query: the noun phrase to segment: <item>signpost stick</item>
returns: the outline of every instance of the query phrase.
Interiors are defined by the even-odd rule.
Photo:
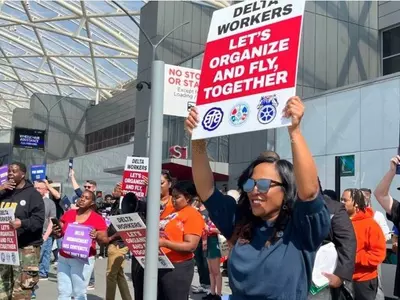
[[[335,190],[337,199],[340,200],[341,196],[341,157],[339,156],[335,156]]]
[[[160,184],[160,176],[162,168],[163,125],[164,70],[165,66],[163,61],[156,59],[156,51],[159,45],[170,35],[176,30],[191,22],[186,22],[176,27],[164,35],[155,45],[137,21],[130,15],[128,11],[115,1],[110,1],[117,6],[136,24],[143,35],[152,47],[151,84],[151,97],[149,110],[150,133],[148,131],[148,144],[147,151],[149,155],[149,180],[147,213],[146,218],[147,231],[146,236],[146,249],[144,275],[144,300],[157,300],[158,270],[159,232],[160,205],[158,200],[160,196],[161,187]]]

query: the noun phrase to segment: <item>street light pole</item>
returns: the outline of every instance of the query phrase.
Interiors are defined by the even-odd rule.
[[[164,73],[165,63],[157,58],[156,51],[159,45],[170,35],[176,30],[191,22],[186,22],[176,27],[162,37],[158,43],[154,44],[138,22],[120,5],[114,1],[110,1],[117,6],[136,24],[143,35],[152,47],[151,82],[151,97],[149,110],[150,134],[148,129],[149,143],[147,147],[147,152],[149,156],[149,179],[148,202],[146,216],[147,229],[146,240],[145,268],[144,271],[144,300],[157,300],[158,271],[159,233],[160,204],[157,200],[160,196],[160,176],[162,169],[163,114],[164,80]]]
[[[48,146],[49,129],[50,125],[50,119],[51,111],[63,100],[73,94],[71,93],[61,98],[53,105],[49,109],[44,103],[37,95],[38,94],[33,94],[40,102],[44,107],[46,110],[47,114],[46,127],[45,140],[44,151],[44,155],[43,164],[47,166]]]

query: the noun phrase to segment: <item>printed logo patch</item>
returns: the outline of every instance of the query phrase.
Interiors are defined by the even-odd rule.
[[[220,108],[214,107],[207,111],[202,121],[202,125],[205,130],[209,131],[213,131],[219,127],[219,126],[222,122],[224,113],[223,112]]]
[[[260,123],[265,125],[270,123],[275,119],[277,112],[278,103],[276,95],[274,94],[275,95],[270,95],[261,97],[260,101],[257,107],[258,111],[257,118]]]
[[[20,203],[21,206],[25,206],[26,205],[26,201],[25,200],[21,200]]]
[[[241,125],[247,120],[249,112],[249,106],[245,103],[240,103],[236,105],[231,109],[230,114],[229,120],[232,125],[237,126]]]

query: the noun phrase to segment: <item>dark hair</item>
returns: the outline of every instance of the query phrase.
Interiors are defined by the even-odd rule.
[[[324,190],[323,190],[322,194],[328,196],[331,200],[338,201],[336,192],[334,190],[326,189]]]
[[[96,181],[92,180],[86,180],[86,182],[92,185],[97,187],[97,185]]]
[[[280,158],[279,154],[274,151],[270,150],[266,151],[265,151],[260,154],[259,158],[266,157],[275,158],[273,159],[280,160]]]
[[[83,196],[83,193],[90,193],[91,197],[93,202],[96,203],[96,196],[94,192],[88,190],[84,190],[82,193]]]
[[[372,193],[371,189],[367,188],[362,188],[359,190],[363,192],[367,192],[371,194],[372,194]]]
[[[20,162],[13,162],[9,165],[12,166],[10,165],[14,165],[18,166],[21,172],[26,173],[27,171],[26,165],[24,163]]]
[[[274,224],[274,231],[266,245],[275,243],[280,238],[277,234],[285,229],[291,214],[293,204],[296,193],[296,188],[293,170],[293,166],[288,160],[276,160],[275,158],[266,156],[260,156],[245,169],[238,180],[238,187],[240,191],[243,191],[243,186],[245,183],[252,175],[256,166],[262,163],[268,163],[274,165],[281,179],[284,196],[279,214]],[[259,217],[254,216],[251,210],[250,202],[246,192],[241,192],[241,193],[238,203],[238,209],[241,213],[241,216],[236,225],[233,236],[231,240],[233,244],[239,239],[250,241],[253,237],[254,229],[265,222]]]
[[[186,198],[190,200],[189,202],[192,203],[194,199],[197,195],[197,193],[195,185],[190,181],[178,181],[173,187],[173,191],[175,191],[184,195],[185,197]]]
[[[345,189],[344,192],[349,192],[352,200],[358,208],[359,209],[364,212],[366,207],[365,199],[363,194],[361,190],[356,188],[347,188],[349,189]]]
[[[106,194],[104,197],[105,200],[107,197],[112,198],[114,197],[110,194]]]
[[[171,184],[173,180],[173,178],[171,174],[168,170],[162,170],[161,172],[161,176],[162,174],[168,182],[169,181]]]

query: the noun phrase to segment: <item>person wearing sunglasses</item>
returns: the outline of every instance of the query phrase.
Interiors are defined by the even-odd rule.
[[[300,123],[304,113],[304,106],[299,97],[291,97],[283,109],[283,116],[291,119],[291,124],[288,128],[293,157],[293,165],[289,161],[261,155],[246,168],[238,180],[238,188],[241,192],[238,205],[232,197],[220,193],[214,186],[213,174],[209,162],[205,140],[192,141],[192,172],[197,191],[208,211],[212,221],[223,235],[234,244],[228,263],[228,271],[230,287],[232,291],[231,300],[260,299],[291,299],[302,300],[307,299],[316,252],[321,243],[328,234],[330,227],[330,217],[319,188],[317,168],[300,129]],[[185,122],[186,128],[190,135],[200,120],[196,108],[192,108]]]

